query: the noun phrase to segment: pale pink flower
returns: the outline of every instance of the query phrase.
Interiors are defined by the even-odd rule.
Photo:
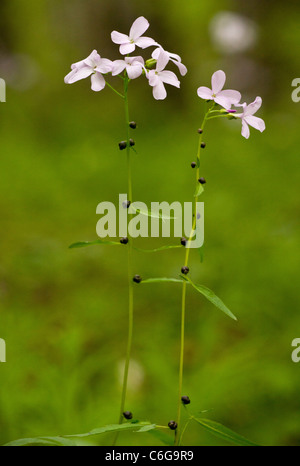
[[[117,60],[113,62],[112,67],[112,75],[114,76],[118,75],[124,71],[126,69],[127,74],[130,80],[131,79],[135,79],[142,75],[144,68],[144,60],[142,57],[138,56],[139,57],[127,57],[126,56],[124,60]]]
[[[236,118],[240,118],[242,121],[242,136],[248,139],[250,136],[250,131],[249,126],[253,127],[261,132],[263,132],[266,128],[265,121],[260,118],[253,116],[260,108],[262,104],[262,100],[261,97],[257,97],[254,102],[248,105],[246,103],[237,106],[243,107],[243,113],[238,114],[237,112],[234,116]]]
[[[224,71],[220,70],[213,74],[211,82],[212,86],[212,90],[206,87],[200,87],[197,91],[199,97],[205,100],[213,100],[218,104],[226,109],[230,109],[232,105],[236,105],[240,102],[241,98],[240,92],[233,90],[222,90],[225,84],[226,78]]]
[[[170,61],[171,61],[177,66],[179,70],[181,75],[184,76],[186,75],[188,70],[184,64],[182,64],[182,61],[180,56],[176,54],[164,51],[168,56]],[[161,50],[162,50],[164,49],[161,47],[158,48],[157,48],[153,51],[152,56],[153,59],[157,60],[160,54]]]
[[[143,17],[139,17],[133,24],[130,30],[129,35],[124,34],[114,31],[111,34],[111,38],[113,42],[120,45],[120,52],[123,56],[131,53],[135,50],[136,46],[138,46],[143,49],[151,46],[158,45],[152,38],[142,36],[149,27],[149,22]]]
[[[165,70],[165,68],[169,61],[169,57],[167,53],[162,50],[161,51],[157,60],[156,68],[155,70],[151,70],[147,72],[147,76],[149,83],[153,88],[153,95],[156,100],[162,100],[167,97],[167,93],[164,84],[169,84],[178,88],[180,88],[180,82],[177,77],[173,72]]]
[[[111,72],[112,68],[112,63],[110,60],[101,58],[95,49],[90,55],[90,56],[83,60],[73,64],[71,67],[72,71],[64,78],[65,84],[72,84],[78,81],[86,78],[91,76],[92,90],[97,92],[103,90],[106,84],[104,77],[101,75]]]

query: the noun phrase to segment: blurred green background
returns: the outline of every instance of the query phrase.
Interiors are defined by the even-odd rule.
[[[141,201],[191,201],[194,189],[193,173],[190,167],[197,150],[197,130],[203,118],[204,104],[196,95],[198,86],[209,85],[211,73],[221,68],[227,73],[227,87],[239,89],[249,103],[259,94],[264,102],[259,115],[265,119],[268,130],[262,134],[252,129],[249,142],[240,137],[240,122],[216,121],[208,126],[202,175],[208,180],[204,198],[206,211],[204,263],[194,251],[191,263],[193,280],[212,288],[240,319],[236,324],[191,290],[188,294],[184,391],[192,400],[191,411],[210,410],[209,416],[263,445],[297,445],[300,441],[299,367],[291,361],[291,341],[300,335],[299,294],[299,105],[291,101],[292,79],[299,77],[300,1],[258,0],[169,1],[121,0],[2,0],[0,8],[0,76],[7,81],[7,104],[0,104],[0,210],[1,214],[0,271],[0,337],[7,341],[7,364],[0,364],[0,440],[1,444],[20,437],[80,433],[118,420],[120,396],[120,369],[125,353],[127,333],[127,248],[94,247],[82,250],[68,250],[69,243],[96,239],[96,206],[103,200],[116,202],[119,194],[127,191],[125,153],[118,150],[118,142],[126,136],[122,101],[108,89],[100,93],[91,92],[89,79],[68,87],[62,82],[72,63],[86,57],[95,47],[104,58],[119,59],[118,47],[109,41],[112,29],[126,33],[136,17],[144,15],[152,25],[147,33],[167,49],[181,55],[190,72],[181,81],[181,91],[168,86],[168,100],[156,102],[145,79],[136,80],[131,88],[130,115],[140,126],[134,134],[138,154],[134,156],[134,198]],[[135,319],[132,374],[126,406],[136,417],[165,425],[176,415],[181,287],[171,284],[135,287]],[[134,270],[144,277],[177,276],[184,260],[182,249],[148,255],[135,252]],[[206,434],[196,425],[189,425],[184,441],[186,445],[222,445],[220,441]],[[120,435],[120,445],[150,445],[157,441],[148,434]],[[166,240],[142,240],[135,243],[145,248],[166,244]],[[98,444],[110,445],[110,436],[94,439]]]

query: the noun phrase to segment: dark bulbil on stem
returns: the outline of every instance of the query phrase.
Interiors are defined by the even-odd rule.
[[[123,411],[123,415],[125,419],[130,420],[133,418],[133,414],[129,411],[125,411],[124,413]]]
[[[137,127],[137,126],[136,122],[133,121],[129,123],[129,127],[132,129],[136,129]]]
[[[129,140],[130,147],[136,146],[135,145],[135,141],[132,139]]]
[[[200,128],[199,127],[198,132],[199,134],[203,134],[203,130]]]
[[[191,165],[192,168],[195,168],[197,166],[196,162],[192,162]]]
[[[187,396],[183,396],[182,395],[181,400],[184,405],[187,405],[191,403],[190,398]]]
[[[121,150],[125,150],[127,147],[127,142],[125,141],[121,141],[119,144],[119,149]]]
[[[138,284],[141,283],[142,279],[143,278],[139,275],[135,275],[133,279],[134,282]]]
[[[123,237],[122,239],[121,237],[120,243],[125,245],[128,244],[129,241],[127,237]]]
[[[168,427],[172,430],[176,430],[178,426],[176,422],[175,421],[171,421],[168,423]]]
[[[185,237],[182,237],[181,240],[181,244],[182,246],[186,246],[187,240]]]
[[[131,201],[127,200],[128,201],[124,201],[122,204],[123,208],[127,208],[128,209],[130,207],[131,203]]]
[[[185,266],[184,265],[181,269],[182,274],[187,275],[189,272],[189,267]]]
[[[202,149],[206,148],[206,143],[201,143],[201,147]]]
[[[199,183],[203,185],[207,183],[206,182],[205,178],[201,177],[198,181],[199,181]]]

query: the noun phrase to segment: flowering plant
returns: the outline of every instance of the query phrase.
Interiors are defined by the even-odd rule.
[[[76,445],[76,438],[87,437],[109,432],[115,433],[113,444],[117,443],[119,431],[151,432],[160,429],[160,439],[168,445],[171,437],[164,433],[164,429],[174,431],[174,445],[181,445],[187,425],[193,420],[212,434],[239,445],[254,445],[253,443],[220,424],[189,412],[190,397],[182,393],[183,379],[186,307],[186,295],[188,286],[198,292],[226,315],[235,321],[236,317],[216,294],[204,285],[198,285],[192,282],[189,265],[190,247],[197,228],[197,221],[201,217],[198,208],[198,201],[203,192],[206,181],[201,172],[201,155],[206,146],[203,137],[208,121],[218,118],[242,120],[242,135],[248,139],[250,135],[249,125],[263,132],[266,126],[262,119],[254,116],[263,103],[259,96],[252,104],[241,103],[241,93],[235,90],[223,90],[226,79],[225,71],[219,70],[212,75],[211,88],[200,86],[197,91],[198,96],[209,103],[201,127],[198,131],[199,138],[196,160],[190,164],[195,171],[195,193],[193,199],[194,212],[191,231],[188,238],[181,238],[180,245],[172,245],[151,251],[181,247],[185,248],[185,258],[177,277],[169,278],[152,278],[144,279],[139,275],[134,275],[132,255],[133,246],[131,238],[123,237],[119,242],[101,241],[74,243],[71,248],[85,247],[95,244],[125,245],[128,249],[128,287],[129,291],[128,306],[128,335],[119,418],[118,423],[96,429],[86,434],[58,437],[48,437],[19,440],[9,445]],[[133,420],[132,412],[125,410],[129,369],[133,336],[134,284],[143,284],[165,282],[179,283],[182,287],[180,344],[178,390],[177,417],[162,426],[153,423]],[[118,144],[121,151],[126,149],[127,158],[128,198],[123,204],[123,209],[129,209],[133,200],[131,165],[131,152],[135,145],[129,130],[136,130],[137,124],[129,119],[129,106],[128,91],[131,81],[143,76],[147,79],[156,100],[163,100],[167,97],[166,84],[179,88],[181,83],[175,73],[165,69],[169,63],[175,64],[181,76],[186,76],[187,69],[177,54],[168,52],[153,39],[144,35],[150,25],[144,17],[139,17],[133,24],[128,35],[115,31],[111,35],[112,41],[118,45],[122,58],[114,61],[101,57],[95,49],[87,58],[72,65],[71,71],[64,79],[68,85],[91,76],[91,87],[93,91],[98,92],[108,87],[123,100],[125,109],[126,139]],[[107,80],[108,76],[118,76],[123,82],[123,91],[116,90]],[[155,47],[147,61],[141,55],[131,56],[137,47],[144,49]],[[188,414],[185,424],[182,425],[181,417],[182,405]],[[143,214],[151,216],[151,211]]]

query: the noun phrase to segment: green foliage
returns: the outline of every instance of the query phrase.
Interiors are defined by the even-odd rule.
[[[22,439],[10,442],[3,446],[9,446],[13,447],[18,446],[76,446],[76,442],[73,441],[62,437],[39,437],[35,438],[32,438]]]
[[[116,193],[126,192],[126,161],[116,145],[126,134],[118,98],[109,89],[93,94],[87,81],[65,87],[63,80],[71,62],[82,59],[95,47],[104,56],[114,55],[116,48],[103,43],[101,30],[128,30],[128,17],[147,16],[160,41],[168,44],[168,50],[179,53],[190,70],[179,91],[170,87],[168,99],[163,103],[154,102],[146,82],[137,80],[131,95],[131,114],[138,124],[135,139],[139,154],[134,161],[134,198],[141,201],[165,200],[187,202],[194,194],[190,164],[195,158],[198,140],[197,130],[204,108],[196,95],[197,86],[208,85],[212,71],[223,67],[233,88],[243,83],[243,93],[251,98],[263,96],[262,116],[267,120],[267,131],[262,135],[254,131],[248,142],[241,139],[239,122],[213,120],[204,134],[207,146],[200,163],[208,183],[205,190],[205,259],[201,265],[196,252],[191,259],[194,283],[206,283],[238,312],[239,322],[234,327],[229,319],[221,319],[204,298],[199,310],[199,294],[189,292],[187,302],[187,353],[184,388],[196,409],[213,408],[221,422],[265,445],[300,445],[299,367],[290,361],[290,343],[300,328],[299,293],[296,285],[299,281],[299,105],[290,100],[292,77],[300,69],[299,40],[299,1],[283,2],[264,0],[249,2],[207,2],[174,0],[173,4],[135,0],[129,3],[112,0],[100,6],[94,0],[41,2],[10,0],[0,4],[4,55],[0,76],[7,80],[7,104],[0,104],[0,207],[1,211],[0,336],[7,342],[7,364],[0,364],[0,444],[15,438],[83,432],[94,426],[117,422],[120,390],[118,367],[122,362],[125,347],[127,291],[126,248],[88,247],[76,252],[66,249],[77,238],[96,238],[96,206],[103,200],[116,202]],[[141,419],[150,417],[165,426],[173,416],[177,397],[179,303],[181,286],[152,286],[136,287],[134,358],[137,365],[128,392],[128,404]],[[221,10],[235,11],[256,21],[260,30],[259,43],[250,51],[237,56],[224,55],[215,48],[210,35],[211,19]],[[157,255],[135,254],[135,273],[150,277],[176,277],[180,270],[183,250]],[[202,429],[190,428],[186,433],[189,445],[221,445],[226,442]],[[120,445],[161,444],[154,430],[147,435],[120,433]],[[158,249],[163,246],[161,240],[137,241],[139,248]],[[106,433],[96,438],[98,444],[107,444]],[[281,197],[273,186],[281,183]],[[89,33],[80,34],[89,24]]]
[[[223,302],[219,297],[215,295],[215,293],[206,287],[202,285],[195,285],[192,281],[188,276],[182,276],[182,278],[192,285],[194,289],[195,289],[204,296],[213,304],[232,319],[236,321],[237,319],[234,315]]]
[[[86,247],[99,244],[104,245],[116,245],[120,246],[122,244],[119,242],[110,241],[102,240],[94,240],[96,241],[87,242],[89,241],[82,242],[78,242],[73,244],[69,246],[69,249],[83,248]]]
[[[259,446],[255,444],[224,426],[214,421],[206,419],[192,417],[199,424],[206,430],[213,435],[218,437],[225,441],[230,442],[236,445],[245,446]]]

